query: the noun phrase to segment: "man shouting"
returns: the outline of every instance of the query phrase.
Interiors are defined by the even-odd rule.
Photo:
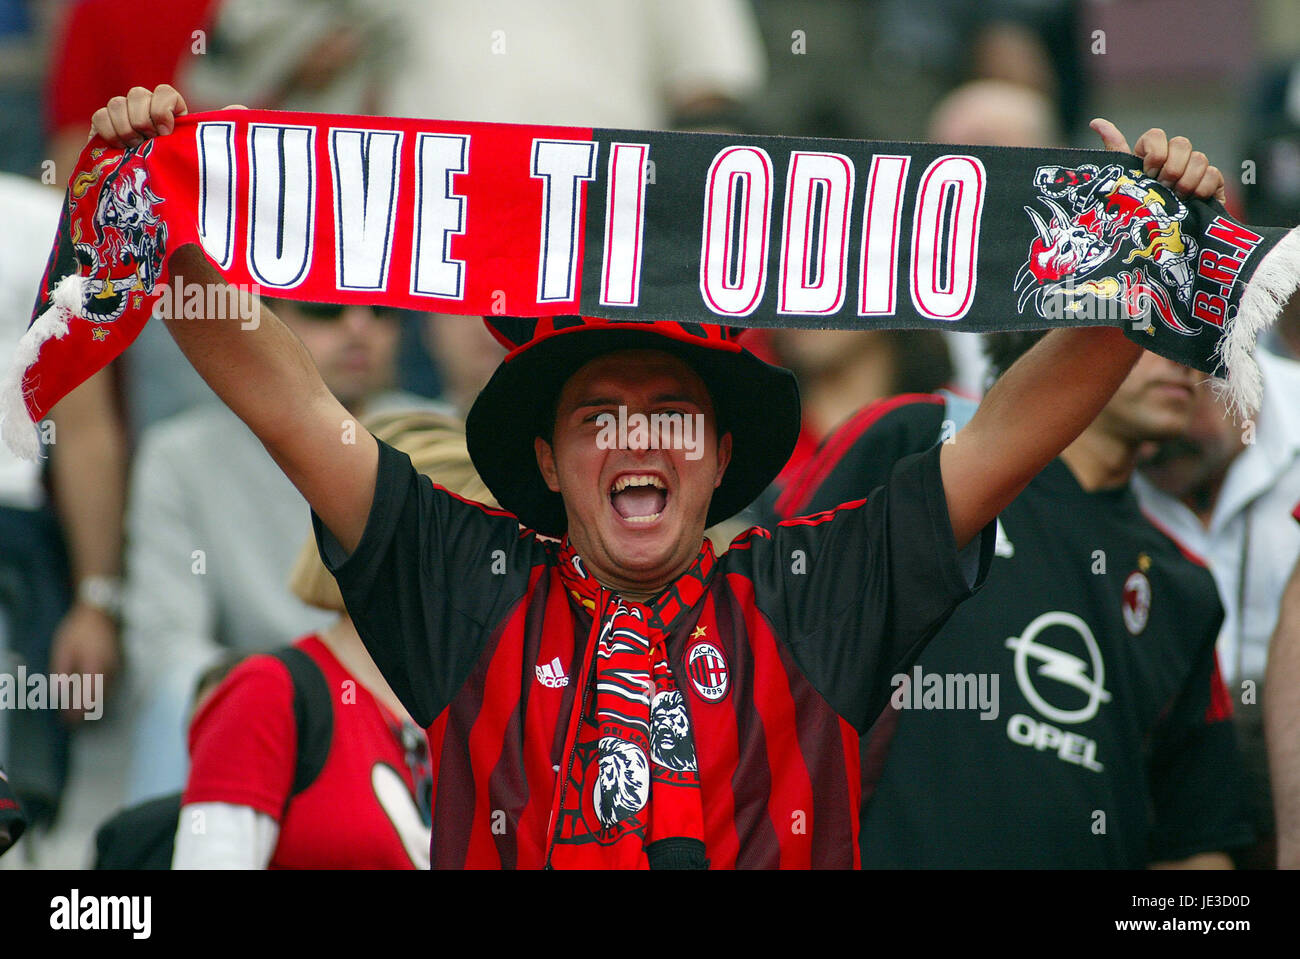
[[[571,318],[490,321],[510,351],[469,412],[466,438],[477,469],[504,509],[489,509],[457,498],[414,471],[407,457],[360,430],[323,385],[301,344],[264,307],[256,330],[218,319],[166,321],[194,367],[256,435],[311,505],[319,544],[366,646],[409,713],[428,730],[436,780],[431,860],[437,867],[848,867],[859,863],[857,738],[888,698],[890,676],[905,670],[954,608],[979,585],[991,559],[995,515],[1096,416],[1142,351],[1115,329],[1056,330],[1004,375],[963,432],[963,441],[903,459],[870,497],[834,511],[743,534],[717,558],[702,531],[746,506],[774,477],[792,450],[800,423],[797,388],[790,372],[761,362],[720,327]],[[94,129],[116,146],[170,130],[185,101],[166,87],[134,90],[95,114]],[[1153,129],[1138,142],[1138,154],[1165,181],[1206,198],[1221,190],[1222,176],[1185,142]],[[171,271],[197,283],[222,283],[196,246],[175,253]],[[1108,147],[1129,149],[1117,129],[1097,123]],[[703,425],[703,441],[684,443],[686,419]]]

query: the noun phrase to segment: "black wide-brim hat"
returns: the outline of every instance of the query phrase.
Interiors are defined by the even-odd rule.
[[[561,496],[548,488],[537,464],[534,439],[551,436],[557,397],[568,379],[591,360],[622,350],[658,350],[680,358],[701,377],[713,401],[720,436],[732,433],[732,458],[712,499],[705,524],[721,522],[748,506],[778,474],[795,448],[802,420],[796,379],[790,371],[767,363],[736,343],[736,331],[727,327],[666,322],[618,321],[570,316],[536,319],[484,317],[491,332],[510,351],[476,399],[466,420],[467,446],[476,471],[503,508],[515,514],[524,525],[546,535],[562,537],[568,524]]]

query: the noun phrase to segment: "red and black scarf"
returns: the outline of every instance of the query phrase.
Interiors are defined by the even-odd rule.
[[[446,313],[517,316],[584,315],[620,319],[810,328],[936,328],[977,331],[1092,325],[1118,326],[1147,348],[1207,372],[1226,374],[1238,402],[1256,407],[1261,392],[1253,345],[1300,281],[1300,237],[1280,229],[1243,226],[1215,204],[1181,197],[1144,174],[1135,158],[1118,153],[591,129],[250,111],[224,111],[180,117],[173,133],[124,151],[93,140],[81,155],[30,326],[0,391],[5,441],[22,456],[39,455],[36,423],[63,396],[126,349],[152,313],[177,318],[245,317],[255,291],[302,301],[376,304]],[[169,253],[197,242],[236,292],[201,289],[168,272]]]
[[[679,621],[704,595],[716,562],[708,540],[692,565],[656,598],[647,603],[632,602],[604,588],[588,571],[566,538],[561,551],[560,577],[576,603],[592,614],[591,631],[565,739],[565,759],[553,799],[547,865],[556,868],[705,868],[702,804],[695,747],[689,714],[668,662],[666,642]]]

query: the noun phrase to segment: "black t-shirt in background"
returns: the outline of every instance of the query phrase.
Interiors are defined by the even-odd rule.
[[[1210,573],[1144,517],[1129,487],[1086,493],[1060,459],[1053,461],[1001,515],[993,564],[983,591],[961,605],[922,653],[898,702],[922,708],[886,708],[863,743],[864,806],[862,840],[864,867],[1143,867],[1149,863],[1232,848],[1251,840],[1225,692],[1213,650],[1223,612]],[[810,512],[863,496],[882,480],[898,457],[929,447],[940,437],[946,410],[940,402],[916,402],[887,413],[855,441],[803,508]],[[958,697],[938,698],[931,675],[983,678],[986,693],[997,677],[997,718],[980,719],[981,709],[924,708],[928,681],[932,703],[958,704]],[[910,689],[921,669],[920,695]]]

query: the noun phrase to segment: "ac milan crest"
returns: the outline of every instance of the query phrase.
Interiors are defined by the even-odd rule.
[[[730,688],[728,663],[720,648],[710,641],[700,641],[690,648],[686,658],[686,672],[697,695],[707,702],[714,703],[722,701],[728,694]]]
[[[1142,632],[1148,622],[1151,600],[1151,585],[1145,574],[1140,571],[1133,571],[1125,581],[1122,602],[1122,614],[1125,626],[1134,637]]]

